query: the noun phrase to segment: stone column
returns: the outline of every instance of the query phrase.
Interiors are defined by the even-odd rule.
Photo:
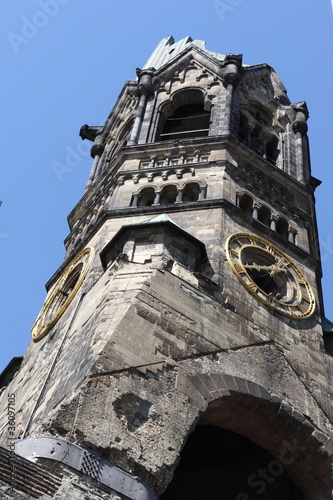
[[[133,198],[131,206],[133,207],[137,207],[138,205],[139,196],[138,193],[134,193],[133,196]]]
[[[296,116],[294,121],[292,125],[292,129],[296,136],[296,154],[297,176],[297,180],[304,183],[308,181],[307,174],[305,171],[304,159],[303,157],[304,137],[308,131],[307,120],[309,115],[306,103],[304,101],[299,103],[293,104],[292,107],[296,112]]]
[[[161,190],[156,190],[155,193],[155,197],[153,205],[157,205],[160,204],[161,192]]]
[[[256,204],[253,205],[253,210],[252,215],[254,219],[258,220],[258,212],[260,208],[260,206]]]
[[[137,68],[136,72],[139,78],[137,90],[137,94],[140,98],[133,126],[129,140],[127,145],[133,145],[137,144],[138,139],[144,117],[145,112],[148,99],[154,95],[154,93],[152,81],[152,77],[155,71],[154,67],[143,70]]]
[[[202,186],[200,187],[199,200],[207,199],[206,198],[207,186]]]
[[[296,234],[297,231],[294,228],[290,227],[288,229],[288,241],[294,244],[295,244],[295,240]]]
[[[183,189],[185,188],[178,188],[177,194],[176,203],[182,203],[183,201]]]
[[[241,67],[242,61],[242,56],[240,53],[239,55],[227,54],[225,57],[223,65],[224,65],[224,73],[222,77],[223,84],[227,91],[226,98],[226,105],[225,110],[224,125],[222,135],[230,135],[231,127],[232,101],[233,95],[233,91],[237,84],[239,80],[239,71]]]
[[[94,160],[92,170],[92,175],[90,176],[86,189],[88,189],[93,181],[98,178],[98,177],[101,172],[100,157],[101,157],[103,152],[104,152],[104,145],[99,142],[100,137],[102,136],[97,136],[95,140],[95,142],[91,148],[90,153],[91,156]]]
[[[270,225],[270,229],[274,231],[276,231],[276,222],[277,224],[278,217],[274,216],[271,216]]]
[[[79,136],[83,139],[81,140],[87,139],[94,142],[93,146],[91,148],[90,152],[91,156],[94,160],[93,163],[88,180],[85,191],[87,191],[90,187],[98,175],[98,170],[99,160],[104,150],[104,141],[102,133],[103,127],[101,126],[89,126],[86,124],[81,127]]]

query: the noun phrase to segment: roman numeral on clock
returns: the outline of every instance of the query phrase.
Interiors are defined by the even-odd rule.
[[[304,315],[308,310],[308,307],[302,304],[298,304],[297,307]]]
[[[257,293],[258,289],[258,288],[256,284],[252,282],[251,282],[249,283],[248,284],[248,285],[253,292]]]
[[[236,263],[234,264],[235,270],[240,274],[244,274],[244,275],[248,274],[246,272],[240,264]]]

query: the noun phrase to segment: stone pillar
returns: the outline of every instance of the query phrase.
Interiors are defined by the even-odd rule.
[[[155,71],[154,67],[143,70],[137,68],[136,72],[139,78],[137,90],[137,94],[140,98],[133,126],[129,140],[127,145],[133,145],[137,144],[138,139],[144,117],[145,112],[148,99],[154,95],[154,93],[152,81],[152,77]]]
[[[153,205],[157,205],[160,204],[161,192],[161,190],[156,190],[155,193],[155,197]]]
[[[270,229],[274,231],[276,231],[276,222],[277,224],[278,217],[274,216],[271,216],[270,225]]]
[[[309,115],[306,103],[305,102],[301,102],[292,105],[292,107],[296,112],[296,116],[294,121],[292,125],[292,129],[296,136],[296,154],[297,176],[297,180],[304,183],[308,181],[308,176],[305,170],[304,160],[303,156],[304,138],[308,130],[307,121]]]
[[[99,139],[101,139],[101,136],[97,136],[95,140],[95,142],[91,148],[90,153],[91,156],[94,160],[92,170],[92,174],[90,178],[89,179],[91,178],[91,183],[96,179],[97,179],[101,172],[100,157],[101,157],[103,152],[104,152],[104,145],[99,142]],[[86,188],[87,189],[90,187],[89,180]]]
[[[169,153],[165,153],[167,154],[164,154],[164,164],[165,166],[169,166],[171,158],[171,155]]]
[[[178,188],[177,194],[176,203],[182,203],[183,201],[183,189],[185,188]]]
[[[133,198],[131,206],[133,207],[137,207],[138,205],[139,197],[138,193],[134,193],[133,196]]]
[[[93,126],[83,125],[80,130],[80,136],[83,140],[87,139],[94,142],[93,146],[91,148],[90,152],[91,156],[94,160],[85,190],[86,192],[100,173],[98,169],[100,157],[102,156],[104,149],[104,139],[102,133],[103,127],[97,126]]]
[[[203,200],[206,199],[206,194],[207,186],[202,186],[200,187],[199,200]]]
[[[260,206],[256,204],[253,205],[253,210],[252,215],[254,219],[258,220],[258,212],[260,208]]]
[[[222,135],[229,135],[231,130],[231,121],[232,105],[233,91],[237,84],[239,80],[239,71],[241,67],[242,61],[242,56],[240,53],[239,55],[227,54],[224,60],[224,68],[225,70],[223,76],[222,75],[223,84],[227,91],[226,98],[226,105],[225,110],[224,125]]]
[[[290,227],[288,229],[288,241],[294,244],[295,244],[296,230],[294,228]]]

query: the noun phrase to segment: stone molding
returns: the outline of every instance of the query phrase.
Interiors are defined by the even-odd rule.
[[[297,483],[305,494],[312,499],[321,499],[328,498],[332,490],[332,468],[333,446],[332,440],[319,430],[300,412],[279,396],[268,391],[261,385],[242,378],[226,374],[216,373],[204,373],[188,376],[180,369],[177,375],[177,390],[189,397],[189,403],[197,408],[202,415],[198,423],[206,424],[213,423],[248,437],[268,451],[282,462],[289,474]],[[219,424],[216,420],[216,412],[219,407],[218,399],[220,403]]]

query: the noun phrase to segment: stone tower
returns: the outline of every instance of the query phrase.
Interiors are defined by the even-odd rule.
[[[314,191],[319,181],[311,176],[307,132],[308,111],[305,102],[291,103],[277,74],[268,64],[243,65],[241,55],[224,55],[206,50],[204,42],[187,37],[177,43],[170,37],[162,40],[134,81],[127,81],[104,127],[83,125],[79,135],[92,143],[93,165],[85,193],[68,217],[70,231],[64,261],[47,284],[48,296],[32,330],[33,338],[23,361],[16,357],[2,374],[0,433],[1,498],[182,500],[192,499],[328,500],[332,498],[332,405],[333,369],[329,338],[332,326],[324,317],[320,284],[321,268],[314,205]]]

